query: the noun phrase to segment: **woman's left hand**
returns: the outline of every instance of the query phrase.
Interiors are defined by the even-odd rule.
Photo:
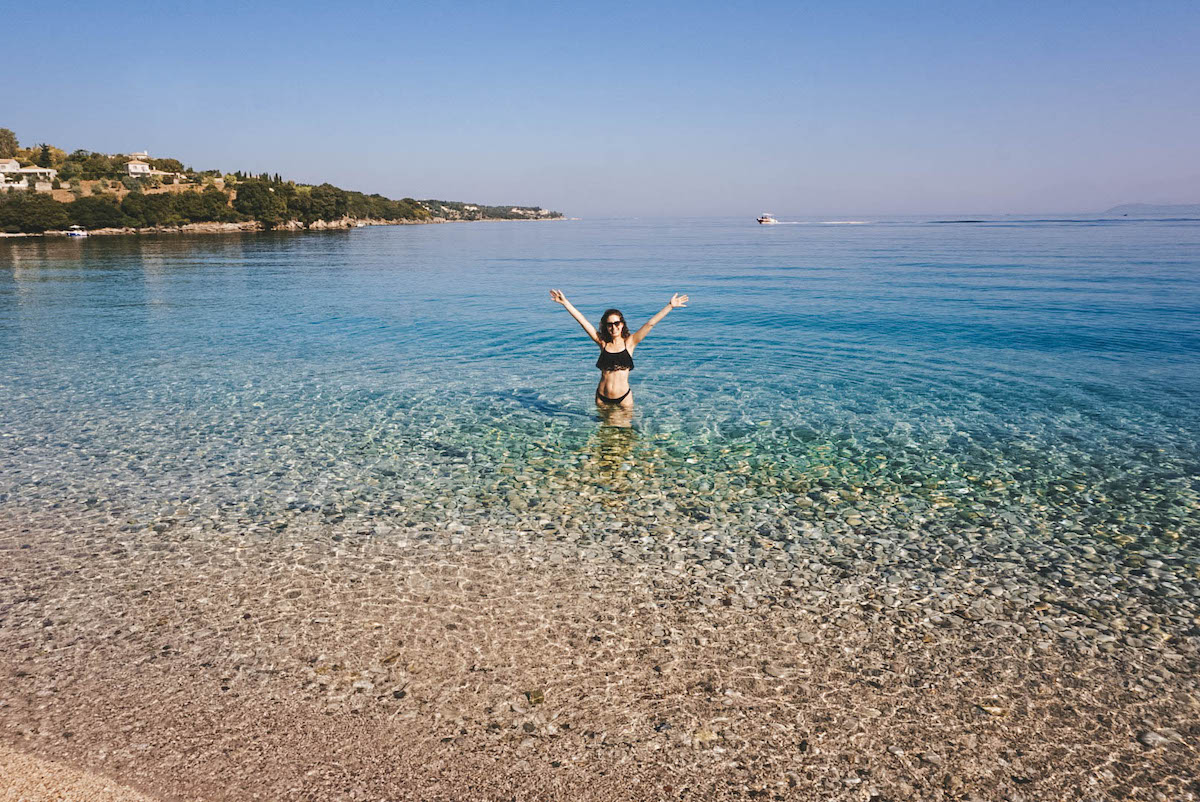
[[[682,295],[675,293],[668,304],[673,308],[680,308],[685,307],[689,299],[686,294]]]

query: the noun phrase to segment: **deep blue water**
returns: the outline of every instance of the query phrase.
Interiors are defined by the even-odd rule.
[[[876,528],[1016,526],[1045,538],[1078,531],[1130,545],[1194,553],[1200,506],[1200,220],[1009,220],[951,225],[917,220],[759,226],[747,220],[616,220],[402,226],[326,233],[0,240],[0,507],[146,522],[165,516],[230,527],[319,511],[334,517],[522,525],[540,519],[616,517],[637,527],[707,520],[739,530],[782,518]],[[547,291],[557,287],[594,322],[613,305],[636,327],[679,291],[691,295],[689,307],[673,311],[636,350],[634,428],[611,427],[593,408],[596,348]],[[578,481],[596,491],[581,501]]]

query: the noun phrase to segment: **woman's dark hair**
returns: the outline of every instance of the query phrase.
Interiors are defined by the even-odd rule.
[[[603,342],[611,343],[614,338],[606,322],[611,315],[616,315],[620,318],[621,324],[621,337],[624,338],[628,336],[628,328],[623,315],[618,309],[608,309],[603,313],[598,331],[598,334]]]

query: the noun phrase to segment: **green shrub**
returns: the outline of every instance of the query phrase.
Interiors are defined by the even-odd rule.
[[[95,195],[93,196],[80,198],[64,206],[72,224],[76,224],[88,229],[112,227],[122,227],[132,223],[122,212],[115,197],[107,195]]]
[[[9,233],[40,233],[47,230],[54,230],[66,228],[70,221],[64,204],[58,202],[48,195],[29,191],[0,192],[0,228]]]

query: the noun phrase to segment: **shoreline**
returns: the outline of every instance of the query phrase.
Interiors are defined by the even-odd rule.
[[[264,228],[259,221],[245,221],[233,223],[191,223],[178,226],[163,226],[140,228],[125,227],[105,228],[88,230],[88,236],[100,236],[178,234],[293,232],[342,230],[362,227],[483,222],[542,222],[567,220],[567,216],[537,218],[486,218],[471,220],[438,217],[425,220],[389,220],[348,218],[332,221],[319,220],[308,226],[294,220],[269,229]],[[64,230],[50,230],[40,233],[0,233],[0,238],[28,238],[37,237],[70,238],[69,232]]]
[[[2,743],[27,754],[57,760],[163,798],[243,799],[254,789],[266,798],[577,799],[895,799],[1027,800],[1076,798],[1084,788],[1139,799],[1189,799],[1197,733],[1196,654],[1186,643],[1138,649],[1119,642],[1103,652],[1047,624],[1060,614],[1007,598],[975,620],[936,616],[911,603],[925,592],[889,599],[869,573],[817,577],[799,565],[785,570],[778,547],[739,574],[740,594],[723,579],[706,580],[639,539],[581,545],[552,530],[394,528],[361,519],[334,525],[298,522],[276,534],[227,533],[180,525],[160,533],[123,531],[118,520],[65,527],[52,518],[0,518],[0,552],[9,568],[0,589],[0,662]],[[967,594],[975,580],[964,572],[944,593]]]

